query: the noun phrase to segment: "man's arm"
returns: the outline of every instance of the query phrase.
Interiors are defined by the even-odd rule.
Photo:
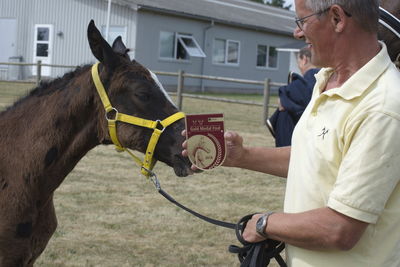
[[[330,208],[326,207],[294,214],[284,213],[275,213],[269,216],[268,222],[265,232],[269,238],[282,241],[289,244],[307,249],[318,250],[330,249],[349,250],[354,247],[361,237],[368,225],[367,223],[357,220],[342,214]],[[255,225],[261,214],[255,214],[247,224],[243,236],[248,242],[258,242],[265,239],[256,233],[256,229]]]
[[[251,170],[269,174],[285,178],[287,178],[290,155],[290,151],[291,147],[286,147],[271,148],[267,147],[243,147],[243,156],[232,165],[224,165],[226,166],[237,167]]]
[[[250,170],[257,171],[269,174],[286,178],[287,177],[291,147],[270,148],[266,147],[243,147],[243,138],[235,132],[225,132],[226,148],[226,158],[223,164],[223,166],[242,168]],[[182,155],[187,157],[187,144],[185,140],[183,147]],[[192,166],[192,170],[196,170],[196,166]],[[185,135],[185,131],[181,134]]]

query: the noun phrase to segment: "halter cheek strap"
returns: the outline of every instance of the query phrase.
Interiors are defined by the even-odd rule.
[[[154,166],[157,160],[153,157],[155,148],[160,137],[166,127],[186,116],[183,112],[178,112],[170,116],[163,120],[158,120],[154,121],[120,113],[111,104],[99,76],[98,69],[99,62],[92,66],[91,72],[93,80],[98,93],[104,106],[106,119],[107,120],[110,137],[116,148],[116,150],[120,152],[125,151],[129,153],[134,160],[141,168],[141,173],[148,178],[151,174]],[[147,146],[146,152],[143,161],[141,160],[126,148],[122,146],[117,137],[117,121],[124,122],[130,124],[147,128],[154,130]],[[110,118],[112,114],[114,118]]]

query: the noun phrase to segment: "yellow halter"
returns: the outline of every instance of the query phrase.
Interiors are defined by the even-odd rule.
[[[92,66],[91,72],[93,80],[104,107],[110,135],[111,139],[115,146],[118,152],[127,151],[138,165],[141,166],[141,173],[148,178],[152,174],[152,170],[157,160],[153,158],[155,148],[161,134],[165,129],[166,127],[186,116],[183,112],[178,112],[161,121],[159,120],[154,121],[140,118],[133,116],[120,113],[111,104],[99,76],[98,69],[99,62]],[[123,122],[147,128],[153,129],[153,132],[147,147],[143,161],[142,161],[130,151],[122,146],[118,139],[116,129],[117,127],[116,122],[118,121]],[[115,114],[114,118],[109,118],[108,116],[110,112],[114,112]]]

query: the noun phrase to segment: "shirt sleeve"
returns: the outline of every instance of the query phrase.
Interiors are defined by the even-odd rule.
[[[340,166],[337,179],[328,201],[328,207],[348,216],[369,223],[376,223],[387,202],[400,179],[400,142],[399,138],[400,128],[400,124],[399,119],[383,112],[374,112],[367,115],[348,129],[344,140],[343,159]]]

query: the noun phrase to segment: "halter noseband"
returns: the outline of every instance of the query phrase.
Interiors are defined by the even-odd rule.
[[[158,120],[154,121],[120,113],[111,104],[99,76],[98,69],[99,62],[92,66],[91,72],[93,80],[98,93],[104,106],[106,119],[107,119],[109,132],[111,139],[115,146],[117,151],[121,152],[123,151],[127,151],[141,168],[141,173],[148,178],[152,174],[152,170],[157,160],[153,157],[155,148],[160,136],[167,126],[185,117],[184,112],[178,112],[170,116],[163,120]],[[116,122],[118,121],[123,122],[138,126],[153,129],[153,133],[147,146],[146,152],[143,161],[142,161],[126,148],[122,146],[118,139],[116,129],[117,127]],[[115,113],[114,118],[109,118],[110,113]]]

